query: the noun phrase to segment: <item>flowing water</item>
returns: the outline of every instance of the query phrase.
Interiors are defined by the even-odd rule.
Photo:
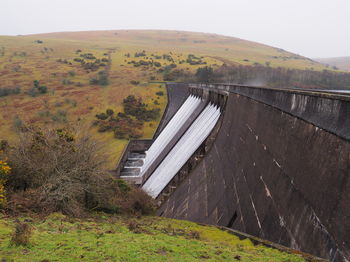
[[[214,105],[209,104],[196,119],[174,147],[142,187],[145,191],[153,197],[156,198],[172,179],[208,136],[214,127],[218,120],[220,115],[220,108]]]
[[[148,151],[146,151],[146,156],[144,160],[144,163],[141,169],[140,175],[142,176],[152,164],[160,153],[161,153],[168,144],[177,133],[191,115],[201,103],[201,99],[197,97],[190,95],[174,116],[167,125],[150,147]]]

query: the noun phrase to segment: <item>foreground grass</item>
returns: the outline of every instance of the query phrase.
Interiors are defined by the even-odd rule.
[[[0,218],[0,260],[5,261],[272,261],[305,261],[300,257],[262,246],[254,246],[250,240],[242,240],[231,234],[214,227],[204,226],[189,222],[155,217],[145,217],[141,219],[131,219],[120,217],[101,217],[82,220],[68,218],[59,214],[55,214],[43,220],[36,220],[21,218],[20,221],[26,221],[32,226],[32,237],[28,246],[18,246],[11,244],[11,236],[13,232],[15,223],[13,219]]]

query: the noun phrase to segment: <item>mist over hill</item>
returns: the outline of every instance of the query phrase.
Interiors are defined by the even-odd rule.
[[[318,62],[323,64],[328,65],[331,67],[335,67],[334,66],[340,69],[341,70],[350,71],[350,56],[346,56],[348,57],[343,57],[325,58],[315,58],[314,60]]]

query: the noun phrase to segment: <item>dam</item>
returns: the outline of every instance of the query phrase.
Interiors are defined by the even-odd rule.
[[[167,83],[168,103],[165,113],[153,139],[130,141],[117,167],[117,175],[140,186],[159,202],[158,215],[227,227],[332,261],[350,261],[350,255],[350,114],[350,94],[343,92],[273,88],[264,88],[224,84],[195,84]]]

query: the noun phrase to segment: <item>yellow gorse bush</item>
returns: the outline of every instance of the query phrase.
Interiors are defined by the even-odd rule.
[[[3,207],[6,203],[5,188],[5,184],[7,180],[7,178],[11,171],[11,167],[8,165],[6,161],[2,160],[0,160],[0,207]]]

